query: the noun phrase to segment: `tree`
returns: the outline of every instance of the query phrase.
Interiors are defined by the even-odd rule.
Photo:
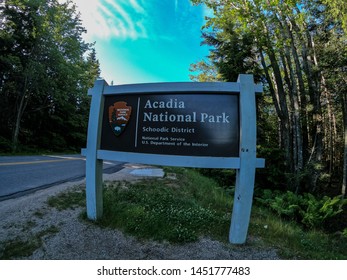
[[[322,0],[323,3],[328,6],[329,10],[328,11],[335,19],[339,19],[345,32],[347,31],[347,2],[343,0]]]
[[[332,84],[335,90],[340,93],[340,98],[343,116],[344,138],[344,153],[343,166],[342,195],[345,196],[346,194],[347,178],[347,104],[347,91],[346,87],[347,81],[346,77],[347,67],[346,68],[347,63],[345,59],[338,58],[338,60],[330,61],[337,69],[342,69],[342,71],[337,71],[340,77],[336,79],[336,82]],[[328,12],[333,18],[341,20],[340,21],[345,34],[341,35],[344,37],[344,43],[347,39],[346,35],[347,33],[347,2],[343,0],[330,0],[332,1],[322,0],[329,7]],[[346,45],[342,43],[342,47],[339,43],[339,47],[346,53]],[[332,47],[333,43],[329,46]]]
[[[61,146],[66,140],[63,134],[74,129],[78,130],[81,125],[71,120],[81,112],[81,108],[88,105],[84,94],[98,75],[98,64],[92,44],[88,44],[83,41],[82,35],[85,31],[82,25],[75,7],[71,1],[61,5],[57,0],[6,0],[0,8],[1,16],[0,41],[0,63],[1,67],[0,84],[1,97],[4,101],[1,114],[5,136],[12,134],[12,150],[17,151],[20,135],[24,142],[31,142],[45,134],[47,139],[52,139],[47,143],[47,147],[54,143],[53,139],[61,140]],[[56,130],[56,126],[61,128],[50,136],[49,132]],[[21,129],[25,125],[25,130]]]
[[[190,74],[190,79],[197,82],[206,82],[221,81],[222,79],[221,75],[218,73],[216,67],[212,64],[207,61],[203,60],[193,64],[191,64],[189,70],[192,73],[197,73],[195,74]]]
[[[286,171],[289,175],[290,184],[296,192],[305,191],[317,191],[319,186],[318,182],[323,182],[328,177],[330,184],[332,176],[337,174],[339,166],[338,162],[341,157],[339,136],[339,114],[341,110],[339,101],[344,99],[336,94],[336,88],[332,87],[332,72],[341,84],[343,80],[343,72],[341,67],[324,63],[325,59],[339,57],[342,65],[346,57],[345,49],[346,43],[342,36],[341,24],[337,19],[330,16],[326,11],[327,7],[319,1],[290,1],[268,0],[246,1],[241,0],[231,1],[194,0],[195,5],[203,3],[213,10],[215,16],[208,20],[206,26],[208,37],[204,35],[205,42],[214,47],[210,55],[213,63],[223,77],[234,76],[234,69],[240,72],[253,72],[262,79],[266,80],[266,88],[272,97],[272,101],[279,121],[279,145],[285,152]],[[329,48],[333,53],[327,54],[327,46],[333,41],[343,48]]]

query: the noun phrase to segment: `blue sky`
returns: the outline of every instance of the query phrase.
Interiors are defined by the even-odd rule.
[[[121,84],[156,82],[168,82],[189,81],[189,65],[202,59],[208,55],[208,47],[200,46],[201,40],[201,28],[204,23],[204,17],[210,12],[203,6],[193,6],[188,0],[73,0],[77,5],[80,12],[84,27],[88,30],[84,39],[88,42],[96,42],[95,46],[101,69],[101,75],[108,83]]]

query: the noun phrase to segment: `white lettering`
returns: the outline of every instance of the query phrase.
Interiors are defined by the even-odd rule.
[[[180,114],[179,115],[173,114],[169,114],[166,110],[166,112],[158,114],[154,114],[153,112],[144,112],[143,119],[144,122],[172,122],[170,123],[177,122],[185,122],[187,123],[196,122],[196,111],[191,114],[184,115]]]
[[[152,101],[149,99],[148,99],[145,104],[144,108],[149,109],[147,108],[154,109],[167,109],[165,108],[172,109],[184,109],[185,107],[185,105],[184,101],[179,101],[176,99],[171,99],[168,101]]]
[[[206,113],[201,113],[201,122],[216,123],[230,123],[229,116],[224,112],[223,111],[222,115],[210,115]]]

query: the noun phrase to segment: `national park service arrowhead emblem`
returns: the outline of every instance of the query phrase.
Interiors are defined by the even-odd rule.
[[[121,101],[115,103],[111,106],[109,108],[109,122],[113,132],[114,132],[116,136],[119,136],[125,129],[127,125],[131,115],[132,108],[131,106],[127,106],[126,102]]]

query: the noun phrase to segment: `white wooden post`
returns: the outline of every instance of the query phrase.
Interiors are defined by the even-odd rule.
[[[256,115],[255,92],[255,86],[252,75],[239,75],[238,80],[240,84],[239,106],[240,114],[240,167],[236,172],[236,186],[235,193],[229,238],[230,243],[235,244],[241,244],[245,243],[249,224],[252,205],[254,186],[256,162]]]
[[[103,94],[104,88],[108,84],[103,80],[97,80],[92,88],[88,91],[88,95],[92,96],[89,118],[87,142],[86,157],[86,193],[87,215],[89,219],[96,220],[102,216],[103,212],[103,180],[102,176],[103,166],[103,160],[97,159],[97,152],[100,148],[100,143],[102,122],[104,102],[104,98]]]

